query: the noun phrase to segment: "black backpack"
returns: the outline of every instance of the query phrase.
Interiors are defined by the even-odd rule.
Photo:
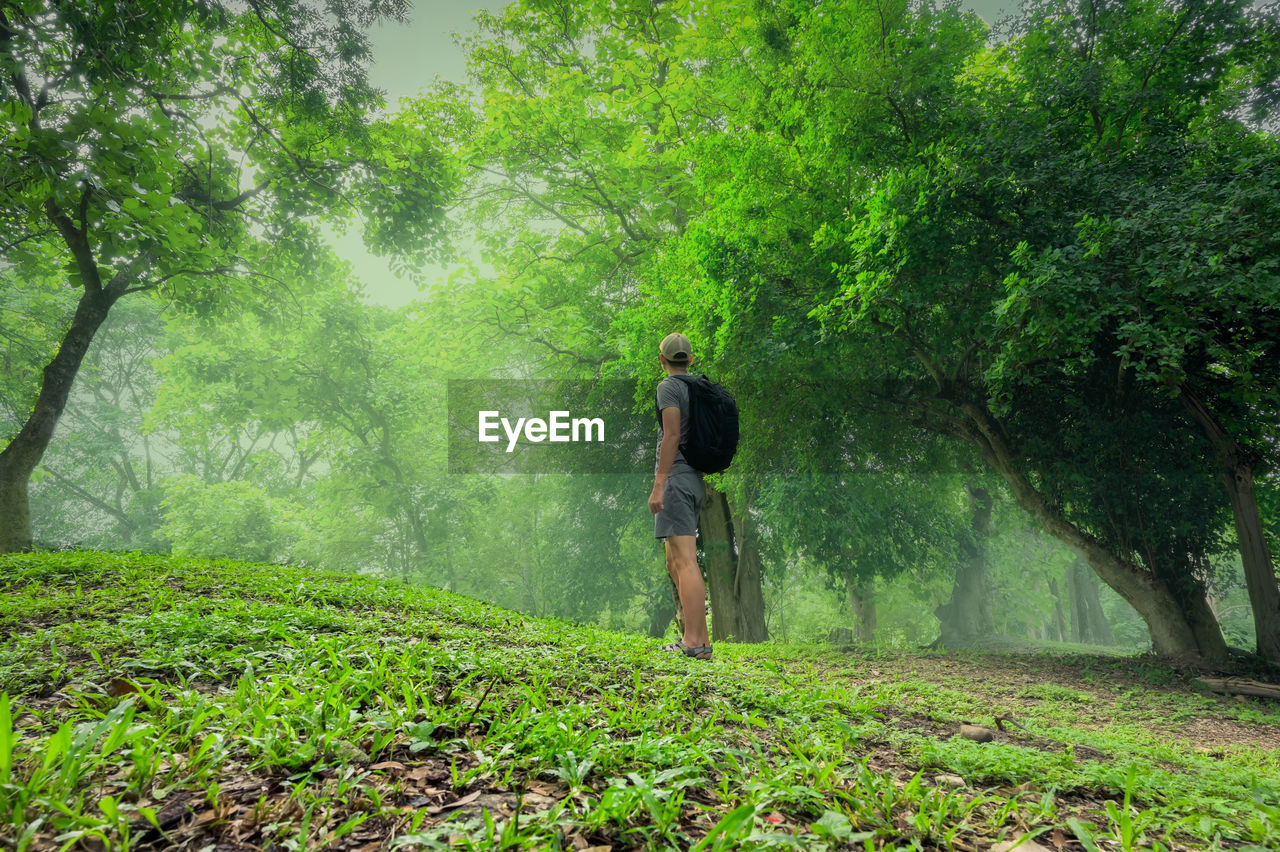
[[[674,374],[676,378],[683,380],[689,390],[690,408],[690,421],[687,441],[679,447],[686,462],[695,469],[705,474],[717,473],[726,470],[730,465],[737,448],[739,437],[738,410],[733,396],[721,385],[702,375]],[[661,413],[654,404],[660,427]]]

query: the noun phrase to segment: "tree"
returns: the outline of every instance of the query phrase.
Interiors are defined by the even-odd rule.
[[[208,321],[160,364],[165,379],[154,420],[176,431],[199,479],[209,485],[251,478],[275,497],[310,489],[315,515],[302,541],[309,557],[331,564],[358,564],[360,551],[395,554],[387,560],[398,576],[430,576],[447,586],[448,563],[431,539],[431,523],[445,520],[451,495],[444,485],[444,373],[433,365],[457,359],[458,341],[434,338],[415,314],[362,304],[345,283],[345,268],[331,257],[319,256],[310,272],[311,290],[276,316],[247,314]],[[335,520],[346,514],[362,519],[355,532]],[[266,477],[254,476],[254,467],[269,464]]]
[[[716,186],[717,208],[689,225],[686,241],[698,288],[720,317],[717,339],[747,341],[743,328],[770,328],[761,345],[767,349],[808,337],[828,362],[841,364],[852,403],[967,443],[1003,478],[1014,498],[1052,534],[1087,556],[1095,571],[1144,615],[1158,651],[1222,660],[1227,650],[1204,596],[1205,575],[1222,515],[1207,508],[1203,469],[1186,468],[1198,454],[1186,440],[1166,434],[1177,415],[1156,393],[1114,382],[1115,370],[1076,370],[1071,362],[1003,359],[1013,333],[1001,318],[1005,279],[1018,268],[1017,254],[1068,239],[1099,190],[1092,173],[1122,139],[1145,145],[1175,116],[1205,116],[1236,102],[1225,96],[1258,66],[1247,42],[1265,27],[1230,4],[1091,4],[1075,17],[1029,8],[1010,43],[984,49],[982,24],[951,9],[902,4],[816,13],[800,7],[776,48],[770,78],[785,88],[721,152],[736,168]],[[1118,516],[1137,517],[1148,501],[1164,514],[1118,530],[1107,527]],[[1138,475],[1117,493],[1109,491],[1123,456]],[[1062,313],[1062,322],[1092,326],[1088,308]],[[1026,378],[1020,398],[1003,390]],[[1090,447],[1102,447],[1106,463],[1090,456]],[[1169,97],[1146,97],[1151,86]]]
[[[1107,646],[1115,644],[1109,623],[1102,609],[1096,576],[1090,571],[1087,562],[1078,558],[1073,560],[1068,570],[1067,584],[1070,589],[1072,615],[1071,619],[1074,641]]]
[[[1118,385],[1132,380],[1177,401],[1206,442],[1213,466],[1228,495],[1253,606],[1258,653],[1280,661],[1280,595],[1254,490],[1254,475],[1270,454],[1266,438],[1277,419],[1275,342],[1280,332],[1275,306],[1280,287],[1274,264],[1280,247],[1275,237],[1278,147],[1273,134],[1259,130],[1276,107],[1275,17],[1242,3],[1192,4],[1170,9],[1157,4],[1102,3],[1078,26],[1085,50],[1068,50],[1045,34],[1025,39],[1017,62],[1040,97],[1063,106],[1049,110],[1051,138],[1089,140],[1080,147],[1079,174],[1069,183],[1077,227],[1043,246],[1023,246],[1019,269],[1008,278],[1004,316],[1012,343],[994,373],[1013,382],[1027,380],[1017,364],[1031,360],[1086,365],[1111,360]],[[1134,66],[1144,74],[1096,76],[1100,64],[1132,50],[1132,36],[1116,37],[1117,32],[1147,33],[1160,50]],[[1084,325],[1068,317],[1089,315]]]
[[[872,642],[877,619],[874,586],[905,576],[918,578],[930,574],[959,576],[954,544],[963,533],[963,511],[954,486],[943,477],[922,477],[905,465],[881,465],[879,459],[846,471],[769,477],[760,504],[770,532],[767,550],[774,564],[786,564],[793,555],[822,567],[835,587],[845,592],[859,641]],[[953,603],[957,623],[971,619],[973,612]]]
[[[106,317],[120,299],[143,292],[193,308],[235,307],[281,297],[255,269],[267,253],[294,249],[304,270],[313,236],[306,217],[347,218],[357,197],[369,216],[365,239],[376,250],[425,250],[435,239],[451,177],[432,134],[402,131],[414,122],[388,123],[369,119],[381,100],[361,71],[369,49],[361,29],[380,17],[403,14],[403,5],[375,2],[327,5],[301,0],[252,0],[243,6],[211,0],[123,4],[62,0],[51,5],[27,0],[0,7],[0,118],[4,126],[0,216],[6,238],[5,261],[19,281],[63,268],[66,285],[79,291],[75,312],[40,380],[33,385],[23,422],[0,454],[0,552],[30,547],[28,483],[52,437],[85,354]]]
[[[1009,279],[1007,320],[1020,328],[1020,357],[1072,360],[1085,365],[1100,359],[1117,360],[1117,373],[1179,403],[1191,428],[1202,434],[1212,467],[1227,494],[1252,605],[1258,654],[1280,661],[1280,595],[1254,483],[1258,473],[1274,469],[1276,458],[1271,435],[1280,416],[1280,360],[1275,343],[1280,337],[1280,276],[1275,269],[1280,247],[1270,223],[1278,216],[1280,147],[1272,137],[1252,133],[1228,121],[1194,135],[1152,140],[1102,171],[1111,189],[1078,228],[1073,241],[1024,256],[1020,272]],[[1065,303],[1086,307],[1096,317],[1092,325],[1069,327],[1059,320]],[[1134,175],[1160,176],[1135,181]]]
[[[702,205],[689,176],[705,145],[721,137],[725,112],[740,99],[739,63],[729,61],[755,22],[744,5],[701,2],[688,4],[632,0],[622,3],[557,1],[549,3],[513,3],[500,14],[478,14],[481,34],[468,44],[470,71],[482,102],[474,112],[451,113],[459,148],[472,173],[469,219],[478,232],[487,258],[499,270],[493,280],[477,282],[474,315],[499,337],[517,336],[550,354],[547,362],[583,378],[605,377],[635,381],[645,399],[653,393],[656,341],[680,324],[678,311],[666,313],[674,324],[659,333],[646,327],[644,341],[618,333],[613,321],[636,300],[639,279],[663,242],[681,231]],[[722,625],[739,624],[733,635],[764,637],[763,597],[749,503],[724,504],[711,500],[712,507],[727,511],[726,523],[709,523],[706,544],[716,553],[733,554],[732,596],[714,594]],[[630,349],[639,344],[648,358],[630,361]]]
[[[762,642],[768,639],[762,584],[762,564],[757,520],[748,515],[743,502],[735,502],[711,480],[704,480],[705,502],[698,521],[698,540],[701,551],[703,572],[707,581],[708,601],[712,610],[711,639],[716,640],[747,642]],[[680,603],[677,597],[676,606],[679,611]]]
[[[163,320],[156,304],[139,301],[120,305],[109,316],[87,354],[58,430],[62,440],[53,443],[33,476],[32,503],[35,533],[42,542],[72,542],[109,548],[153,550],[160,546],[156,535],[161,522],[159,481],[166,473],[166,441],[145,428],[144,419],[153,403],[158,379],[152,363],[164,346]]]
[[[988,566],[988,543],[992,535],[991,524],[994,498],[989,490],[971,482],[964,485],[972,523],[958,537],[958,556],[951,599],[934,610],[942,628],[938,643],[945,648],[959,648],[994,634],[995,628],[990,601],[991,593]]]

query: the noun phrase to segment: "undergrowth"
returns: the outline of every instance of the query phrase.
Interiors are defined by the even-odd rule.
[[[521,615],[433,589],[295,568],[82,552],[0,556],[0,841],[12,848],[399,848],[985,849],[1021,841],[1058,849],[1280,849],[1280,714],[1264,701],[1232,701],[1195,691],[1183,675],[1124,658],[850,653],[813,646],[717,644],[712,664],[663,654],[653,640]],[[997,715],[1013,720],[988,743],[957,736],[961,723],[994,726]]]

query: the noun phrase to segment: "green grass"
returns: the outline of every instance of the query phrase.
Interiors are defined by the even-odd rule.
[[[718,644],[713,664],[665,656],[653,640],[524,616],[436,590],[301,569],[132,555],[73,553],[0,557],[0,842],[10,848],[408,848],[981,849],[1028,835],[1072,849],[1280,848],[1280,713],[1267,702],[1228,700],[1195,692],[1185,677],[1142,660],[1099,655],[853,654],[812,646]],[[1007,712],[1023,726],[982,744],[955,736],[962,721],[988,725]]]

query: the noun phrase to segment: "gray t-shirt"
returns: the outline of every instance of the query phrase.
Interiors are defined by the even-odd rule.
[[[659,412],[668,407],[675,406],[679,407],[681,415],[681,445],[687,440],[689,431],[690,413],[689,390],[685,380],[668,375],[659,384],[657,390],[657,405]],[[678,449],[669,475],[681,473],[698,473],[685,461],[682,452]],[[660,425],[657,446],[657,457],[655,461],[655,474],[658,469],[658,462],[660,458],[663,431]]]

